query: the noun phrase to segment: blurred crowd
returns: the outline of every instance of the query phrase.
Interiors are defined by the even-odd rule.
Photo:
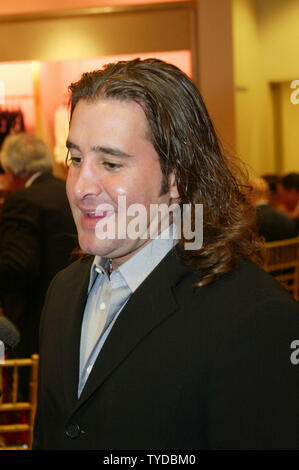
[[[250,181],[249,190],[246,194],[247,199],[256,209],[256,217],[257,227],[260,235],[263,236],[266,242],[286,239],[296,237],[299,233],[299,173],[290,173],[282,177],[272,174],[266,174],[258,178],[252,178]]]

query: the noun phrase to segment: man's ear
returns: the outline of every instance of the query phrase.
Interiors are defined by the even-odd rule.
[[[170,197],[172,200],[172,202],[179,202],[180,197],[177,186],[175,173],[173,172],[171,172],[169,176],[168,182],[169,184],[169,193]]]

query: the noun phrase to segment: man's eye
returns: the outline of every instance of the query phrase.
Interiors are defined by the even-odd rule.
[[[103,162],[103,165],[109,170],[116,170],[120,169],[122,165],[120,164],[115,163],[111,162]]]
[[[78,156],[70,156],[69,158],[71,163],[75,166],[78,166],[82,161],[82,157]]]

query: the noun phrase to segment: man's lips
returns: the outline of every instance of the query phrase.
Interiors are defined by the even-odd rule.
[[[81,210],[83,216],[92,219],[101,219],[105,217],[110,216],[114,214],[114,211],[111,210],[107,211],[95,210],[91,210],[85,211],[87,210]]]
[[[111,210],[107,210],[87,209],[89,210],[84,209],[80,209],[81,215],[81,222],[82,226],[90,229],[94,229],[97,223],[107,217],[107,218],[115,214],[115,211]]]

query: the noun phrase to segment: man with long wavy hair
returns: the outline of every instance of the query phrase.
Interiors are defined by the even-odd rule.
[[[83,74],[82,78],[71,86],[71,118],[67,143],[69,167],[67,191],[84,256],[56,276],[49,289],[43,312],[40,333],[40,357],[39,396],[35,430],[34,449],[122,449],[298,449],[298,373],[294,345],[299,336],[298,304],[269,276],[258,266],[261,245],[253,228],[254,216],[243,195],[246,182],[235,160],[223,154],[199,91],[190,79],[176,67],[156,59],[136,60],[106,65],[102,70]],[[175,208],[162,216],[152,208]]]

